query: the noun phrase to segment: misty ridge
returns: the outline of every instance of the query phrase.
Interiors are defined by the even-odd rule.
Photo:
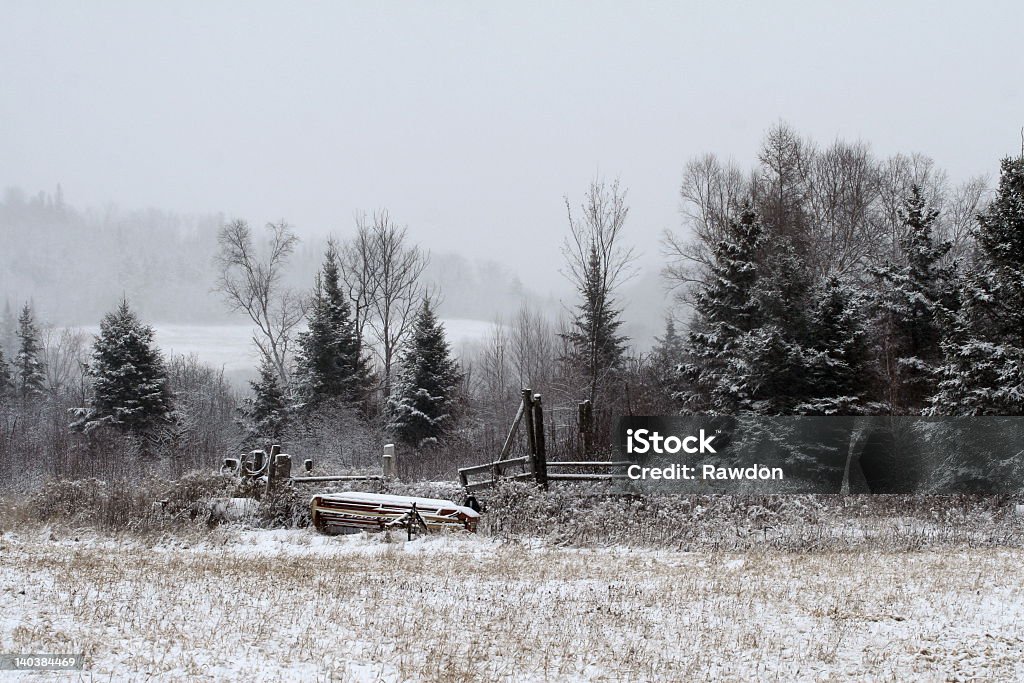
[[[6,189],[0,210],[0,290],[14,307],[32,298],[42,315],[55,325],[92,325],[123,296],[127,296],[146,319],[170,323],[217,324],[237,322],[214,289],[217,274],[214,262],[219,228],[229,220],[223,215],[194,216],[159,210],[81,209],[65,203],[61,187],[54,192],[29,195],[17,188]],[[492,261],[471,260],[455,253],[431,253],[424,278],[444,293],[440,308],[446,317],[486,320],[513,313],[522,303],[550,309],[558,302],[528,289],[508,266]],[[295,289],[309,289],[322,257],[326,237],[317,235],[301,239],[283,273],[282,285]],[[258,236],[263,226],[254,219],[251,224]],[[350,236],[342,229],[334,232],[340,240]],[[413,227],[409,239],[416,239]]]
[[[62,186],[53,191],[30,194],[19,188],[7,188],[0,203],[0,303],[15,314],[25,302],[31,302],[40,321],[53,328],[95,328],[100,318],[125,296],[145,319],[157,324],[158,329],[187,326],[247,325],[247,318],[231,312],[216,289],[217,230],[229,220],[222,214],[194,215],[156,209],[124,210],[111,205],[101,209],[76,207],[66,202]],[[422,278],[438,296],[438,312],[443,318],[502,324],[525,308],[556,320],[571,314],[573,290],[567,279],[561,291],[545,291],[522,281],[513,264],[430,250],[430,242],[417,242],[415,226],[408,226],[410,241],[429,253]],[[627,283],[622,297],[631,310],[623,328],[639,352],[649,349],[663,319],[667,297],[656,269]],[[282,272],[282,286],[299,291],[310,290],[328,237],[305,231]],[[349,238],[355,227],[342,227],[329,233],[342,241]],[[558,249],[558,239],[537,248]],[[264,225],[250,221],[258,237]],[[487,239],[487,230],[481,229],[480,240]],[[455,351],[465,351],[458,342]]]

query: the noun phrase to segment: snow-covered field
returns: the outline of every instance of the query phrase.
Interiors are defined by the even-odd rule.
[[[443,681],[928,680],[1024,680],[1024,551],[1017,549],[968,549],[917,552],[811,553],[720,553],[622,549],[572,549],[457,534],[384,544],[380,536],[323,537],[306,530],[261,531],[224,527],[209,534],[142,540],[138,537],[80,536],[44,529],[7,532],[0,540],[0,652],[86,652],[90,667],[80,680]],[[51,672],[18,680],[57,680]]]

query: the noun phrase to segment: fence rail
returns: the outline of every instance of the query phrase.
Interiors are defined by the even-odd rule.
[[[544,413],[541,394],[532,394],[532,389],[523,389],[522,400],[497,460],[483,464],[459,469],[459,481],[467,492],[490,488],[504,481],[532,481],[545,488],[550,481],[612,481],[626,479],[626,474],[607,470],[626,468],[633,463],[626,461],[571,461],[547,462],[544,432]],[[506,458],[521,423],[526,431],[528,455],[515,458]],[[581,432],[585,437],[591,421],[592,412],[588,400],[578,406]],[[589,472],[549,472],[553,469],[567,469],[571,468],[593,470]],[[517,466],[523,466],[526,471],[513,474],[506,473]],[[471,481],[472,476],[485,475],[482,479]],[[584,443],[590,442],[586,437]]]

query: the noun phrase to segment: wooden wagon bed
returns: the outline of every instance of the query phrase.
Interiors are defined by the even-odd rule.
[[[393,527],[403,527],[414,521],[421,522],[429,532],[445,529],[476,531],[479,513],[470,508],[458,505],[447,500],[358,492],[343,492],[313,496],[311,500],[311,520],[315,528],[324,533],[349,533],[359,530],[381,531]]]

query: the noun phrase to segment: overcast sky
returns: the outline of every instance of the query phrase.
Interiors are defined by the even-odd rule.
[[[657,261],[659,232],[679,225],[677,188],[686,160],[708,150],[749,165],[765,128],[782,118],[823,143],[838,136],[868,140],[878,154],[916,150],[930,154],[957,179],[996,171],[999,157],[1019,151],[1024,114],[1022,2],[739,3],[428,3],[86,2],[4,1],[0,2],[0,185],[50,191],[61,182],[67,200],[79,206],[112,203],[126,209],[152,206],[189,213],[220,211],[258,223],[284,217],[307,234],[350,231],[354,213],[385,207],[431,249],[497,258],[544,289],[556,283],[559,243],[566,226],[562,196],[578,198],[593,177],[619,178],[630,190],[630,234],[651,262]]]

